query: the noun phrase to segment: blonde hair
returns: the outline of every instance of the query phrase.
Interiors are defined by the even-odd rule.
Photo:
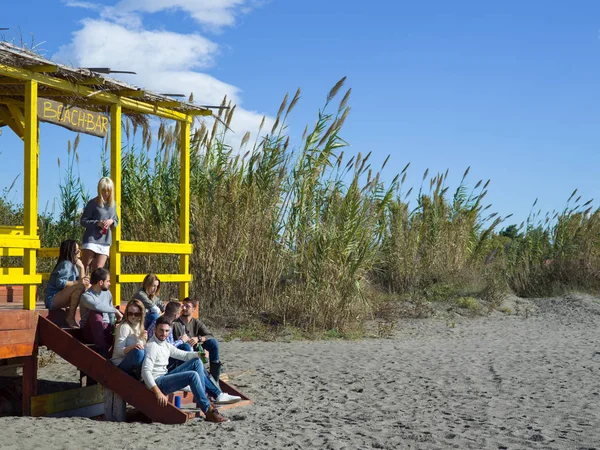
[[[142,287],[143,289],[146,293],[147,295],[148,291],[148,288],[152,286],[155,281],[158,281],[158,284],[156,292],[151,296],[148,294],[148,297],[152,299],[156,296],[157,298],[160,291],[160,287],[161,283],[159,279],[155,274],[151,273],[147,274],[143,281]]]
[[[139,339],[145,342],[145,330],[144,326],[145,308],[143,304],[140,300],[136,299],[131,299],[127,304],[124,313],[123,321],[118,326],[122,326],[123,324],[127,324],[131,327],[133,331],[135,336]],[[136,325],[129,321],[128,311],[132,307],[136,307],[140,309],[141,313],[141,319]],[[117,334],[115,331],[115,337]]]
[[[98,185],[98,195],[96,201],[99,206],[103,206],[105,202],[102,193],[103,190],[110,190],[111,195],[107,206],[113,207],[115,203],[114,196],[114,184],[112,180],[108,177],[104,177],[99,180]]]

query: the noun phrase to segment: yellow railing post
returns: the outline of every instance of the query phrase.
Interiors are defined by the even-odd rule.
[[[180,136],[179,140],[180,148],[180,238],[180,243],[185,244],[189,244],[190,240],[190,122],[187,120],[180,122]],[[189,275],[189,261],[190,257],[187,253],[180,255],[180,267],[179,273],[185,275]],[[189,296],[189,281],[185,281],[179,283],[179,295],[181,300]]]
[[[120,104],[110,106],[110,117],[111,129],[110,133],[111,157],[111,178],[114,184],[114,193],[116,205],[116,212],[121,222],[121,188],[122,184],[121,175],[121,150],[122,110]],[[110,254],[111,289],[114,305],[120,305],[121,289],[119,278],[121,271],[121,257],[119,249],[119,242],[121,239],[121,223],[113,230]]]
[[[28,80],[25,84],[24,145],[24,236],[37,237],[38,199],[37,167],[38,143],[38,123],[37,112],[38,82]],[[36,248],[26,248],[24,252],[23,262],[24,266],[23,275],[35,275],[37,270],[36,263]],[[35,310],[37,285],[28,283],[24,288],[23,308],[29,310]]]

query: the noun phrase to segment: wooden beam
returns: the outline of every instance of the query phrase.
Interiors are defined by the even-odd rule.
[[[190,122],[180,123],[180,134],[179,138],[180,156],[180,228],[179,232],[180,242],[182,246],[191,246],[190,241],[190,173],[191,169],[190,160]],[[189,267],[190,253],[180,255],[179,273],[185,275],[189,275]],[[189,281],[184,281],[179,283],[179,294],[181,300],[189,296]]]
[[[122,97],[134,97],[138,98],[142,97],[146,94],[144,90],[143,90],[121,89],[123,90],[111,90],[110,92],[114,94],[118,95]]]
[[[24,146],[24,235],[39,242],[37,234],[38,206],[38,153],[39,149],[38,116],[38,83],[34,80],[26,81],[25,87]],[[24,277],[31,276],[39,277],[41,283],[41,276],[36,275],[37,270],[36,251],[39,246],[25,250],[23,259]],[[30,284],[24,287],[23,309],[34,310],[36,305],[36,298],[37,286]]]
[[[58,258],[60,250],[59,246],[54,248],[39,248],[37,252],[38,258]]]
[[[0,85],[24,85],[24,81],[22,80],[18,80],[10,79],[12,80],[3,79],[5,80],[0,80]]]
[[[157,254],[170,254],[189,255],[193,253],[193,246],[187,242],[188,243],[173,243],[151,242],[121,241],[118,244],[118,249],[121,254],[135,255],[134,254],[140,255]]]
[[[15,103],[11,103],[7,105],[7,106],[12,118],[15,125],[18,131],[17,135],[24,137],[25,135],[25,120],[23,112],[20,107],[14,104]]]
[[[29,328],[28,329],[8,330],[0,330],[0,345],[11,344],[28,343],[33,344],[35,340],[36,328]]]
[[[3,275],[15,275],[19,276],[24,274],[24,269],[21,267],[1,267],[0,270],[0,274]],[[20,252],[23,252],[22,248]],[[11,250],[15,250],[17,249],[13,249]],[[20,255],[18,256],[22,256],[24,255]],[[8,249],[3,249],[6,250]]]
[[[36,330],[38,317],[38,313],[33,311],[13,310],[9,310],[0,312],[0,352],[0,359],[19,357],[31,357],[36,349]]]
[[[0,109],[0,119],[9,126],[14,133],[22,139],[24,138],[22,126],[18,125],[17,124],[12,117],[8,109],[4,110],[5,109]]]
[[[121,220],[121,190],[122,182],[121,177],[122,172],[121,167],[122,129],[122,110],[120,105],[112,105],[110,111],[110,164],[111,176],[114,186],[114,193],[116,214]],[[111,275],[114,280],[110,287],[113,298],[113,302],[116,306],[120,304],[121,288],[119,280],[119,276],[121,272],[121,263],[120,246],[122,225],[112,229],[112,244],[110,250],[110,267]]]
[[[212,116],[212,111],[208,110],[193,110],[195,111],[190,111],[186,113],[190,115],[193,116]]]
[[[0,359],[10,358],[15,357],[27,357],[31,356],[34,350],[34,343],[19,343],[17,344],[12,344],[0,345]]]
[[[57,65],[53,64],[38,64],[26,67],[26,69],[36,73],[48,73],[57,72],[59,68],[58,67]]]
[[[16,93],[12,91],[4,90],[0,90],[0,103],[7,104],[15,104],[20,106],[23,107],[24,103],[24,101],[19,99],[8,97],[3,97],[7,95],[10,96],[23,96],[23,92]]]
[[[193,276],[190,274],[157,274],[157,277],[163,282],[175,282],[179,283],[186,282],[190,282],[193,280]],[[118,283],[140,283],[143,281],[147,274],[122,274],[118,276]]]
[[[23,233],[24,227],[21,225],[14,226],[10,225],[2,225],[4,226],[0,226],[0,234],[18,235],[22,235]],[[1,113],[1,108],[0,111]]]
[[[0,247],[14,248],[31,249],[40,249],[40,243],[39,239],[32,238],[25,236],[20,236],[0,235]]]
[[[10,275],[0,275],[0,285],[4,284],[7,285],[27,285],[32,288],[35,293],[36,286],[34,285],[41,284],[42,280],[41,274],[24,275],[18,275],[12,274]],[[34,294],[34,298],[33,307],[31,309],[35,309],[35,296]],[[24,309],[29,309],[31,308],[25,308],[25,301],[24,303]]]
[[[84,85],[104,85],[106,80],[102,77],[89,77],[91,78],[86,78],[80,81],[79,80],[79,84]]]
[[[36,396],[31,399],[31,416],[36,417],[45,416],[74,409],[82,408],[93,405],[104,403],[104,388],[100,385],[94,385],[86,387],[78,388],[54,393]]]
[[[160,101],[152,102],[152,103],[158,106],[163,107],[176,107],[181,106],[181,103],[176,101],[158,100]]]
[[[38,382],[37,378],[38,370],[38,351],[37,344],[34,344],[31,355],[24,357],[24,360],[22,376],[22,416],[29,416],[31,411],[31,398],[37,395]]]
[[[145,102],[139,101],[125,97],[121,97],[106,91],[99,92],[81,84],[68,81],[44,74],[31,72],[25,69],[15,67],[4,64],[0,64],[0,76],[4,76],[20,80],[32,80],[37,82],[42,85],[54,88],[83,97],[92,97],[96,100],[101,101],[107,104],[116,104],[120,105],[125,109],[144,114],[152,114],[160,117],[182,121],[187,119],[187,114],[162,107]]]
[[[23,249],[17,248],[0,248],[0,256],[9,257],[7,256],[14,257],[22,257],[23,255]]]
[[[36,312],[19,310],[9,310],[0,312],[0,330],[13,330],[34,329],[37,327],[38,317],[38,313]]]
[[[104,406],[103,402],[98,404],[90,405],[85,407],[68,410],[50,414],[46,417],[63,418],[77,417],[84,418],[92,418],[100,416],[104,413]]]

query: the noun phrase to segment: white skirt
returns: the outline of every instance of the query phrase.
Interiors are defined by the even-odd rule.
[[[110,252],[110,245],[106,244],[86,243],[85,242],[82,246],[82,250],[83,249],[89,250],[97,254],[99,254],[109,256]]]

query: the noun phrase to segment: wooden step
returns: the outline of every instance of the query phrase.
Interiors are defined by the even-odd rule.
[[[231,395],[235,395],[241,397],[240,402],[229,404],[219,405],[215,405],[220,411],[235,408],[241,406],[251,405],[252,401],[249,398],[235,388],[227,382],[220,380],[219,385],[222,391]],[[181,403],[182,407],[196,404],[195,403],[193,394],[191,392],[177,391],[168,395],[168,399],[170,403],[175,404],[175,397],[177,396],[181,397]]]

